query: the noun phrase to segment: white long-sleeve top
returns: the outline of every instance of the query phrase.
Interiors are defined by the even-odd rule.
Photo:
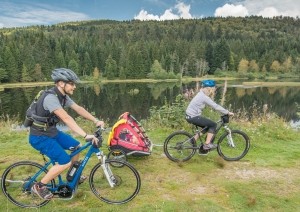
[[[203,110],[205,107],[207,105],[211,107],[215,110],[218,111],[223,114],[227,114],[230,112],[224,108],[216,103],[201,90],[197,93],[197,94],[191,101],[188,106],[186,110],[186,115],[190,116],[191,117],[195,117],[201,115]]]

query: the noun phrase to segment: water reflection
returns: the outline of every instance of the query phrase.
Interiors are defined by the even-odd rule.
[[[110,123],[114,123],[123,112],[128,111],[132,113],[137,119],[142,119],[147,118],[149,114],[149,110],[151,106],[161,106],[164,104],[173,102],[178,94],[183,94],[189,101],[199,90],[199,82],[184,83],[117,83],[82,85],[78,87],[73,97],[78,104],[82,105],[97,116],[109,121]],[[254,105],[262,109],[267,105],[268,109],[276,113],[292,123],[297,123],[300,119],[298,114],[299,110],[300,94],[300,87],[276,86],[269,87],[257,86],[244,86],[242,82],[226,81],[218,81],[219,88],[215,98],[216,101],[233,111],[237,111],[243,108],[250,111]],[[44,87],[3,89],[0,93],[0,115],[19,116],[21,121],[23,119],[26,109],[36,94],[42,89],[50,88],[52,86]]]

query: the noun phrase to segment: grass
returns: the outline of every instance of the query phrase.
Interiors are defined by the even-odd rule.
[[[140,192],[136,198],[124,205],[110,205],[99,200],[91,192],[87,181],[80,186],[74,198],[68,201],[64,201],[55,199],[45,206],[39,209],[22,209],[15,206],[6,199],[3,194],[0,194],[0,211],[143,211],[244,211],[300,211],[300,182],[299,157],[300,153],[299,142],[299,132],[292,129],[282,120],[275,117],[266,120],[235,121],[231,124],[232,128],[240,129],[247,133],[252,141],[250,151],[242,160],[235,162],[228,162],[221,159],[215,150],[206,156],[195,155],[192,159],[184,163],[177,164],[167,159],[164,155],[162,145],[166,137],[174,130],[166,127],[148,124],[144,126],[148,134],[155,146],[151,155],[147,157],[128,157],[129,162],[135,166],[141,175],[142,185]],[[14,162],[22,160],[31,160],[42,163],[42,157],[28,143],[28,133],[24,131],[17,132],[9,129],[14,120],[10,120],[0,124],[0,142],[2,146],[0,150],[0,175],[8,165]],[[89,163],[85,171],[88,176],[92,168],[97,162],[95,156]],[[102,149],[107,153],[107,146]]]

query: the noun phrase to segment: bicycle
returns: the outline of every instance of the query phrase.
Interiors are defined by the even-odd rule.
[[[200,155],[207,155],[210,150],[203,150],[203,143],[201,139],[201,135],[206,134],[208,127],[204,127],[200,131],[198,126],[194,125],[196,127],[196,131],[193,135],[188,132],[183,130],[174,132],[167,137],[164,143],[164,152],[167,157],[171,160],[175,162],[182,162],[187,161],[192,158],[195,154],[197,149]],[[223,115],[217,123],[216,133],[214,137],[212,143],[219,132],[220,132],[221,128],[225,129],[224,135],[222,134],[217,143],[217,149],[218,153],[224,160],[231,161],[236,161],[242,159],[248,152],[250,148],[250,140],[246,133],[239,130],[231,130],[227,125],[229,122],[229,115]],[[199,138],[200,142],[199,146],[198,146],[195,138]]]
[[[89,180],[90,188],[95,196],[106,203],[113,204],[122,204],[130,201],[138,194],[141,186],[141,181],[139,173],[132,165],[125,161],[113,160],[106,159],[105,155],[100,148],[103,142],[102,133],[103,129],[99,128],[95,133],[95,136],[99,139],[98,146],[89,142],[76,150],[70,153],[71,157],[90,147],[80,164],[77,171],[73,174],[73,179],[66,180],[60,175],[47,184],[48,189],[54,194],[54,198],[67,199],[72,199],[77,190],[79,184],[79,180],[82,173],[91,156],[95,153],[99,161],[92,169],[90,173]],[[35,162],[29,161],[23,161],[17,162],[9,166],[4,172],[1,179],[2,190],[5,196],[14,204],[23,208],[38,208],[47,204],[50,200],[43,200],[31,192],[31,188],[34,183],[40,181],[47,172],[50,165],[55,165],[54,160],[46,161],[44,155],[45,165],[41,165]]]

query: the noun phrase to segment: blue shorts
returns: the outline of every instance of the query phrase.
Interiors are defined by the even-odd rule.
[[[70,156],[64,151],[66,150],[70,150],[70,148],[75,148],[80,145],[80,142],[79,142],[69,135],[63,132],[59,131],[58,130],[58,134],[54,137],[50,137],[41,135],[41,136],[30,135],[29,137],[29,141],[33,148],[34,148],[42,153],[59,164],[62,165],[69,163],[71,160]]]

